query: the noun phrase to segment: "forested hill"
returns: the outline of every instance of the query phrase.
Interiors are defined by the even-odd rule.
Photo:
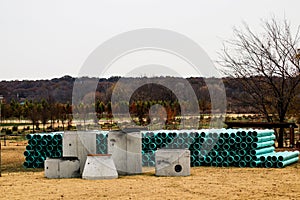
[[[49,80],[43,80],[3,81],[0,82],[0,95],[4,96],[6,103],[10,103],[13,100],[20,102],[24,102],[26,100],[39,100],[44,99],[49,102],[68,103],[72,102],[72,94],[75,78],[69,76],[65,76],[60,78],[56,78]],[[173,100],[176,98],[172,92],[166,90],[166,88],[152,85],[146,87],[142,87],[136,92],[134,94],[133,100],[143,99],[148,100],[147,97],[151,91],[155,93],[154,99],[169,100]],[[97,91],[97,95],[101,100],[106,102],[110,100],[111,95],[113,88],[120,78],[121,77],[112,77],[107,79],[99,79]],[[194,89],[195,93],[199,100],[209,101],[209,94],[204,78],[196,77],[190,77],[192,78],[187,78],[188,82],[192,87]],[[226,90],[228,100],[226,101],[230,102],[234,101],[232,97],[239,97],[242,92],[242,85],[233,84],[232,78],[224,78],[223,80]],[[138,78],[125,78],[128,83],[130,83],[132,79],[143,82],[147,78],[143,77]],[[170,77],[164,77],[175,84],[176,84],[180,78]],[[209,82],[217,78],[208,78]],[[96,79],[94,78],[84,78],[87,79]],[[185,92],[183,88],[182,95]]]

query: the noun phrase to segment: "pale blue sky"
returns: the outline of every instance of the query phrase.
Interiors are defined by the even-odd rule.
[[[185,35],[195,41],[207,52],[211,59],[216,60],[218,51],[222,48],[222,40],[232,38],[232,26],[240,26],[244,19],[250,26],[258,30],[261,18],[268,18],[273,15],[279,18],[285,17],[295,25],[300,25],[300,1],[294,0],[212,0],[177,1],[173,0],[87,0],[83,1],[71,0],[51,0],[47,1],[37,0],[0,0],[0,80],[47,79],[69,75],[76,76],[87,57],[100,44],[115,35],[138,28],[160,28],[172,30]],[[122,69],[118,68],[110,75],[122,75]]]

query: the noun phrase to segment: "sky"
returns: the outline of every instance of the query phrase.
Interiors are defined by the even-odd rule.
[[[261,24],[261,19],[266,19],[274,16],[280,19],[286,17],[294,25],[300,25],[299,11],[300,7],[300,1],[296,0],[209,0],[189,0],[185,1],[165,0],[89,0],[82,1],[74,0],[51,0],[47,1],[37,0],[0,0],[0,80],[33,80],[59,78],[65,75],[78,76],[79,72],[89,56],[99,45],[113,37],[128,31],[144,28],[155,28],[171,30],[184,35],[199,44],[208,55],[210,59],[214,61],[218,60],[218,53],[222,48],[223,41],[233,37],[233,27],[240,27],[244,20],[249,26],[258,31]],[[151,64],[151,59],[155,60],[156,65],[158,60],[165,60],[176,69],[177,73],[187,76],[196,75],[189,72],[181,61],[165,53],[153,52],[148,51],[122,57],[115,63],[111,67],[103,76],[123,75],[130,71],[129,66]],[[154,75],[160,75],[150,72]]]

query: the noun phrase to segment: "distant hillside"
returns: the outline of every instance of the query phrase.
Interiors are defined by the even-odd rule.
[[[68,76],[62,76],[64,77],[47,80],[39,80],[31,81],[33,80],[15,81],[0,81],[0,95],[4,96],[7,103],[13,100],[20,102],[27,100],[38,100],[45,99],[50,102],[67,103],[72,101],[72,92],[75,78]],[[154,85],[145,85],[137,90],[131,100],[137,100],[142,99],[149,100],[149,95],[153,99],[160,100],[175,100],[176,98],[172,93],[165,88]],[[230,108],[236,111],[243,111],[245,108],[239,106],[235,100],[238,97],[242,94],[242,86],[235,83],[229,78],[224,78],[223,81],[226,88],[227,98]],[[106,102],[110,101],[111,95],[113,88],[120,78],[121,77],[113,77],[106,79],[99,79],[97,91],[97,97]],[[186,78],[194,90],[198,99],[206,102],[209,101],[209,93],[204,78],[197,77]],[[165,77],[176,84],[179,78],[169,77]],[[132,79],[139,80],[148,79],[143,77],[141,78],[126,78],[129,84]],[[207,81],[215,79],[216,78],[208,78]],[[181,95],[184,95],[184,88]],[[86,78],[90,80],[95,78]]]

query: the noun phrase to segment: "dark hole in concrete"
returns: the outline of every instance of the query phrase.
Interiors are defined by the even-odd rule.
[[[174,171],[178,173],[182,171],[182,166],[180,165],[176,165],[174,169],[176,170]]]

